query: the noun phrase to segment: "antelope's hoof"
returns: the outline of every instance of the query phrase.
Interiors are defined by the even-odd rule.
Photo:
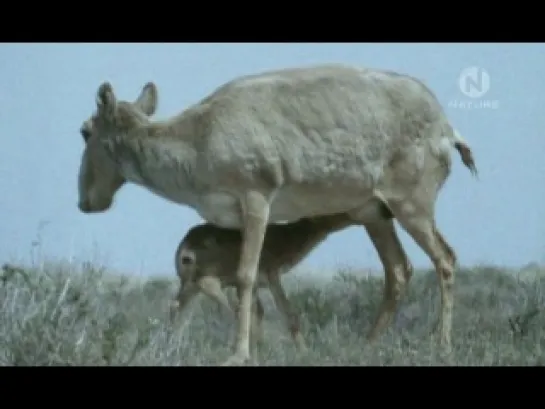
[[[168,318],[171,324],[174,323],[178,315],[179,309],[179,305],[176,301],[175,303],[172,303],[169,307],[168,314]]]
[[[235,353],[219,366],[241,366],[248,362],[250,359],[250,354]]]
[[[296,347],[299,353],[301,353],[305,354],[308,352],[308,348],[304,339],[302,335],[300,334],[299,334],[295,337],[295,341]]]

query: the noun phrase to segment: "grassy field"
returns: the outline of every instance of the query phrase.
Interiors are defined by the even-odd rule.
[[[519,273],[485,266],[459,270],[457,274],[452,353],[446,356],[428,336],[438,310],[439,295],[435,275],[430,272],[416,273],[392,327],[375,346],[367,345],[364,337],[376,315],[382,292],[382,278],[360,278],[347,272],[340,272],[329,282],[305,282],[290,275],[287,280],[290,296],[300,313],[309,350],[304,356],[297,353],[267,292],[262,291],[266,302],[265,325],[266,341],[255,357],[253,365],[545,365],[545,278],[528,278],[541,272],[527,273],[522,279]],[[167,319],[167,305],[178,284],[173,280],[161,279],[139,280],[112,276],[102,269],[88,265],[77,267],[57,264],[25,269],[5,267],[1,271],[0,290],[0,364],[5,365],[216,365],[228,356],[235,332],[234,318],[206,298],[194,303],[191,319],[170,328]]]

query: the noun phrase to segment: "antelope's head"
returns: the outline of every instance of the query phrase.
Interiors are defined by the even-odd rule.
[[[81,125],[80,132],[85,142],[85,146],[80,165],[78,181],[79,201],[78,206],[81,211],[87,213],[103,212],[109,209],[117,192],[126,182],[120,171],[115,159],[115,154],[107,149],[117,137],[140,125],[149,123],[149,117],[155,113],[157,106],[157,87],[152,83],[146,84],[135,102],[118,101],[110,84],[106,82],[99,87],[96,99],[97,111]]]

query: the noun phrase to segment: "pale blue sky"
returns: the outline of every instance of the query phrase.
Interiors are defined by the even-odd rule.
[[[78,131],[81,124],[95,109],[95,92],[102,81],[110,80],[119,99],[133,100],[147,81],[153,80],[159,87],[159,106],[156,117],[164,118],[175,114],[234,77],[276,68],[331,62],[336,62],[396,70],[423,79],[438,96],[452,122],[473,148],[481,180],[473,179],[453,151],[453,171],[439,198],[436,211],[439,227],[456,250],[461,264],[491,263],[513,266],[545,261],[545,114],[545,45],[541,44],[234,44],[1,44],[0,49],[0,137],[4,147],[0,168],[0,213],[2,220],[0,235],[0,261],[30,261],[32,244],[42,221],[49,222],[42,231],[41,256],[53,259],[96,260],[118,271],[137,274],[173,274],[173,254],[178,243],[189,228],[202,220],[192,209],[170,203],[139,187],[128,185],[118,194],[114,207],[105,214],[84,215],[77,208],[77,174],[84,143]],[[325,273],[339,265],[378,269],[380,263],[364,230],[355,226],[332,236],[307,259],[306,266]],[[489,74],[490,88],[487,94],[473,100],[460,92],[458,81],[461,70],[473,66],[483,67]],[[399,229],[405,247],[415,266],[430,266],[429,260],[407,235]],[[478,105],[461,107],[466,101],[473,101]]]

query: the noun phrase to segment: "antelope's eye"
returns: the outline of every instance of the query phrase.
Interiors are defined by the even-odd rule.
[[[90,131],[87,129],[81,129],[80,132],[85,142],[87,142],[91,135]]]
[[[193,258],[189,256],[182,256],[181,261],[182,264],[184,265],[188,265],[193,263]]]

